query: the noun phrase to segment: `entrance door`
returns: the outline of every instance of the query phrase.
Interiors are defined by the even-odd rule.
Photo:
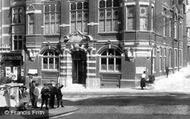
[[[73,83],[81,84],[85,84],[86,83],[87,71],[86,54],[84,51],[73,51],[72,54],[72,73]]]

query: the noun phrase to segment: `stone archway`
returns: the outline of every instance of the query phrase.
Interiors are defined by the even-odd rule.
[[[77,51],[73,51],[71,55],[72,55],[72,75],[73,83],[82,84],[86,84],[87,72],[87,56],[86,52],[85,52],[81,50]]]
[[[88,66],[89,54],[90,56],[93,49],[93,40],[91,36],[85,35],[77,31],[77,32],[74,33],[64,37],[64,39],[62,39],[62,44],[61,48],[63,49],[63,56],[65,61],[62,62],[65,62],[65,68],[60,70],[63,71],[63,75],[61,76],[65,77],[65,83],[67,86],[68,87],[78,86],[78,85],[79,84],[83,84],[81,85],[86,86],[88,77]]]

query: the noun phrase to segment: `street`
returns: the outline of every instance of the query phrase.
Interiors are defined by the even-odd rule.
[[[190,67],[189,67],[170,75],[168,78],[163,78],[155,82],[152,89],[141,90],[139,89],[133,89],[126,91],[122,89],[119,91],[113,89],[107,90],[107,95],[101,95],[104,94],[101,91],[91,92],[91,97],[80,99],[73,100],[65,99],[64,101],[64,105],[69,106],[74,106],[80,109],[74,112],[64,115],[58,116],[53,119],[190,119],[190,82],[189,71]],[[85,94],[83,95],[78,94],[78,96],[85,97]],[[77,98],[77,93],[72,95]],[[100,94],[100,95],[96,95],[95,93]]]
[[[94,98],[77,101],[64,101],[64,104],[67,105],[71,106],[75,106],[79,108],[79,110],[73,113],[57,117],[57,119],[189,119],[190,117],[190,95],[186,94],[174,93],[163,93],[163,95],[161,96],[156,96],[156,94],[152,94],[144,96],[111,96],[98,98]]]

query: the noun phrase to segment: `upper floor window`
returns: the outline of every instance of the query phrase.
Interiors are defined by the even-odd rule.
[[[100,60],[101,64],[100,62],[100,67],[101,69],[99,70],[106,72],[119,72],[121,69],[121,55],[119,51],[115,49],[109,49],[105,50],[101,55]]]
[[[175,14],[174,19],[174,38],[177,39],[177,14]]]
[[[88,8],[89,10],[88,5],[89,7],[88,2],[72,2],[70,5],[70,13],[71,19],[70,17],[71,21],[71,32],[73,32],[77,30],[78,30],[84,33],[87,33],[88,29],[87,25],[88,21],[88,16],[89,18],[88,12]]]
[[[14,7],[16,8],[12,8],[12,23],[20,23],[18,24],[23,23],[24,23],[24,8],[22,7]]]
[[[155,29],[154,28],[154,7],[151,7],[151,30]]]
[[[120,2],[119,4],[118,0],[100,0],[99,3],[99,32],[113,32],[118,31],[119,21],[119,12]]]
[[[59,65],[59,55],[56,51],[52,49],[49,49],[45,51],[42,56],[42,69],[58,69]]]
[[[127,6],[126,17],[127,15],[126,20],[126,26],[127,28],[125,29],[130,30],[135,30],[136,28],[136,20],[135,22],[136,16],[136,10],[135,5],[130,5],[132,6]]]
[[[13,49],[16,50],[22,50],[23,48],[23,46],[24,36],[20,35],[15,35],[12,37],[13,41]]]
[[[34,34],[34,14],[29,14],[27,15],[28,19],[28,34]]]
[[[44,13],[43,11],[44,17],[44,34],[51,34],[51,35],[55,34],[59,34],[59,31],[60,27],[59,29],[60,19],[60,15],[61,7],[59,2],[54,3],[46,4],[44,6]]]
[[[163,8],[163,36],[166,36],[167,32],[167,26],[168,26],[167,22],[167,18],[166,15],[167,17],[167,12],[166,8]]]
[[[148,6],[146,5],[141,5],[140,8],[140,30],[148,30]]]

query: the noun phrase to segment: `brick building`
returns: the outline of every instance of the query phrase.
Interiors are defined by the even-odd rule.
[[[1,0],[0,3],[0,46],[1,66],[1,78],[4,77],[14,76],[14,80],[20,82],[25,82],[21,79],[23,79],[23,77],[21,77],[21,69],[24,70],[22,67],[23,60],[22,55],[22,51],[24,46],[25,38],[25,10],[25,0]]]
[[[187,39],[183,37],[185,32],[185,1],[181,0],[166,0],[162,1],[154,0],[66,0],[25,0],[26,9],[25,14],[22,18],[27,18],[21,22],[25,22],[26,27],[21,24],[11,27],[17,27],[19,30],[11,30],[12,36],[16,36],[16,34],[20,34],[20,38],[24,38],[23,43],[15,41],[17,37],[12,37],[11,48],[16,51],[24,51],[19,49],[20,48],[25,50],[23,57],[24,65],[23,66],[25,77],[31,75],[41,83],[51,81],[59,82],[65,85],[65,87],[72,87],[79,86],[89,88],[112,87],[120,88],[127,87],[133,87],[139,85],[140,75],[143,71],[147,71],[148,76],[152,74],[156,76],[165,75],[165,68],[169,67],[170,71],[173,72],[185,66],[187,61]],[[12,19],[13,21],[14,14],[12,14]],[[24,31],[20,30],[26,28]],[[25,34],[25,37],[21,36]]]

